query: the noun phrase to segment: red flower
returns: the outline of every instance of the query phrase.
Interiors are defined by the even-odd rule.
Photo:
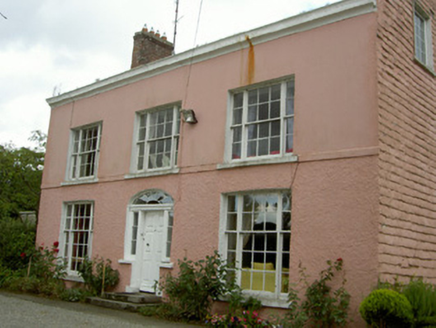
[[[343,260],[342,258],[339,258],[335,261],[340,262],[344,261]]]
[[[53,252],[57,253],[60,251],[58,250],[60,249],[56,248],[52,250],[54,251]]]
[[[57,248],[59,246],[59,242],[57,241],[56,241],[53,243],[53,247]]]
[[[23,260],[26,256],[26,253],[22,252],[20,255],[20,256]]]

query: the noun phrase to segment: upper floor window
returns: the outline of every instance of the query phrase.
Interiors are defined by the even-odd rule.
[[[234,161],[241,160],[248,160],[252,158],[267,157],[278,157],[288,154],[293,153],[294,117],[294,80],[290,79],[285,81],[268,83],[259,87],[252,88],[248,88],[231,92],[231,122],[230,126],[231,140],[231,151],[230,160]]]
[[[79,128],[72,130],[72,144],[70,160],[70,171],[69,178],[73,180],[96,177],[101,130],[101,123]]]
[[[433,70],[433,57],[431,25],[430,18],[421,7],[416,6],[414,14],[414,23],[415,45],[415,57],[423,64]]]
[[[177,162],[180,118],[179,106],[175,105],[139,113],[137,120],[138,121],[136,143],[136,171],[140,172],[144,171],[166,169],[170,169],[175,167]]]

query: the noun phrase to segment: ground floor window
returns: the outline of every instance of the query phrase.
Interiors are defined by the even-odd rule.
[[[228,262],[234,269],[234,273],[242,289],[248,291],[268,295],[274,294],[278,297],[282,293],[288,293],[291,226],[291,194],[289,190],[284,192],[269,192],[234,194],[226,195],[224,199],[225,209],[225,215],[222,221],[221,243]]]
[[[93,203],[89,202],[83,202],[79,203],[65,203],[65,214],[63,218],[63,229],[61,237],[61,253],[67,266],[67,272],[71,275],[78,275],[78,270],[83,261],[86,257],[90,257],[91,251],[93,220]]]

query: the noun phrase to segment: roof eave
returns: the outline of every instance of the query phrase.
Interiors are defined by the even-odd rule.
[[[170,71],[183,66],[199,62],[239,50],[249,46],[246,37],[248,36],[252,44],[255,45],[336,22],[376,11],[376,0],[345,0],[294,16],[248,31],[244,32],[207,44],[195,48],[176,55],[171,56],[121,73],[60,95],[53,97],[47,99],[48,104],[53,108],[81,99],[88,97],[133,83],[137,81]]]

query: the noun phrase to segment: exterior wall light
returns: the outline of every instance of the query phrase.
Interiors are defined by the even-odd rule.
[[[193,109],[181,109],[181,113],[183,117],[184,122],[191,124],[194,124],[198,122],[195,116],[195,113]]]

